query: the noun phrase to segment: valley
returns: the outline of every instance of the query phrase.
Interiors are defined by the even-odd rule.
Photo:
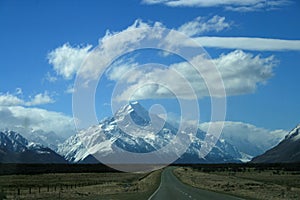
[[[118,172],[114,170],[98,164],[89,165],[83,164],[70,165],[60,164],[51,165],[47,164],[42,165],[26,164],[19,165],[5,164],[0,165],[0,198],[13,199],[97,199],[153,199],[165,199],[165,196],[174,196],[174,199],[225,199],[293,199],[299,199],[300,195],[300,164],[249,164],[190,164],[180,165],[176,164],[150,173],[132,173]]]
[[[281,164],[267,165],[259,164],[257,165],[227,165],[215,165],[206,166],[202,165],[186,167],[179,167],[174,170],[174,174],[184,183],[188,185],[206,190],[237,196],[246,199],[257,199],[264,200],[273,199],[277,200],[286,199],[299,199],[300,195],[300,164]]]
[[[40,171],[43,174],[25,174],[31,171],[23,171],[23,174],[0,175],[0,199],[22,199],[26,200],[33,199],[79,199],[77,200],[86,199],[147,199],[155,190],[160,180],[161,170],[150,173],[124,173],[111,170],[111,172],[103,170],[100,165],[88,166],[81,166],[82,172],[73,173],[72,171],[78,167],[69,167],[71,172],[66,172],[68,167],[65,164],[55,168],[64,171],[63,173],[44,173],[46,172],[45,168],[51,169],[51,165],[40,166],[28,165],[24,165],[25,168],[35,168],[34,172]],[[98,173],[92,172],[83,172],[89,168]]]
[[[109,0],[0,0],[1,53],[0,72],[0,200],[146,200],[300,200],[300,95],[299,91],[300,57],[300,0]]]
[[[204,131],[207,127],[201,127],[200,124],[198,129],[192,131],[187,126],[185,130],[180,130],[171,122],[166,122],[157,115],[149,113],[142,105],[135,101],[125,105],[118,110],[113,117],[105,118],[96,125],[91,126],[78,132],[70,137],[63,140],[54,133],[48,134],[39,134],[43,131],[35,131],[31,130],[30,134],[21,129],[16,130],[5,130],[0,132],[0,163],[69,163],[92,164],[99,163],[105,159],[109,162],[121,163],[125,163],[132,157],[125,153],[128,152],[134,154],[144,154],[155,152],[157,160],[150,162],[159,163],[163,162],[172,163],[189,163],[193,164],[202,163],[238,163],[250,161],[254,157],[264,153],[267,150],[280,142],[286,133],[282,131],[276,134],[260,130],[256,132],[252,132],[253,127],[248,124],[244,124],[233,122],[226,122],[224,128],[224,133],[218,138]],[[174,140],[181,132],[184,137],[180,139],[172,148],[164,148]],[[231,129],[242,129],[245,133],[242,137],[239,132]],[[254,139],[254,135],[266,138],[262,140]],[[111,160],[113,154],[116,156],[116,160]],[[203,152],[209,152],[207,155]]]

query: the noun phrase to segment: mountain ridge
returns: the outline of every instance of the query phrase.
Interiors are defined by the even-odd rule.
[[[289,133],[279,144],[265,152],[265,153],[256,157],[251,160],[252,163],[285,163],[300,162],[300,148],[299,150],[300,144],[300,125],[299,125],[289,132]]]
[[[71,162],[85,162],[85,158],[90,157],[93,153],[110,154],[117,147],[126,151],[137,153],[149,153],[160,149],[171,142],[174,138],[178,130],[167,122],[161,122],[162,119],[153,114],[149,114],[137,101],[126,105],[119,109],[113,117],[104,119],[97,125],[88,128],[71,137],[58,147],[58,152]],[[207,134],[199,129],[197,129],[196,137],[194,137],[186,152],[175,161],[177,163],[204,163],[227,162],[241,162],[238,158],[242,158],[242,156],[235,147],[225,141],[218,141],[216,145],[208,155],[204,158],[199,158],[201,147],[205,145],[204,139]],[[162,127],[158,132],[155,128],[157,124]],[[142,128],[138,129],[134,126],[136,126],[137,125]]]
[[[0,163],[67,163],[67,161],[61,156],[49,148],[36,143],[30,142],[26,139],[20,134],[16,132],[10,130],[0,131]]]

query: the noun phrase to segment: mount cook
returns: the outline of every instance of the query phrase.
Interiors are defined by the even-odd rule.
[[[58,146],[58,153],[64,156],[69,162],[78,163],[95,163],[100,162],[92,155],[99,153],[103,155],[108,155],[114,151],[115,147],[117,147],[126,151],[138,153],[145,153],[158,150],[172,141],[178,130],[167,122],[159,122],[159,120],[163,120],[156,115],[150,114],[137,102],[132,102],[119,109],[113,117],[105,119],[98,124],[81,131],[68,139],[62,144]],[[197,128],[196,136],[189,135],[191,142],[187,150],[183,155],[179,155],[175,163],[213,163],[236,162],[241,162],[242,156],[240,152],[232,145],[228,143],[224,139],[218,140],[216,144],[212,149],[208,155],[203,158],[199,157],[201,147],[208,144],[204,142],[204,140],[206,133]],[[126,127],[130,119],[142,129],[134,129],[130,131],[139,131],[137,132],[128,134],[128,131],[124,131],[117,125],[122,123],[122,127]],[[163,127],[156,134],[156,132],[151,125],[155,120],[154,124],[159,124],[164,123]],[[215,137],[211,135],[210,137]]]

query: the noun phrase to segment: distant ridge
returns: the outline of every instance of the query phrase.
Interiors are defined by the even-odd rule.
[[[300,162],[300,124],[292,130],[285,138],[284,140],[283,140],[276,146],[267,151],[263,154],[252,159],[251,163],[291,163]]]
[[[67,161],[61,156],[49,148],[36,143],[30,142],[18,133],[10,130],[5,131],[0,131],[0,163],[67,163]]]
[[[178,130],[173,126],[166,122],[161,123],[162,119],[157,115],[151,114],[151,118],[147,110],[141,106],[138,102],[131,102],[118,110],[113,117],[105,119],[98,124],[90,127],[82,131],[71,137],[58,147],[58,153],[64,156],[66,160],[72,163],[95,163],[96,159],[93,155],[96,154],[107,155],[109,156],[117,147],[130,152],[139,153],[145,153],[155,151],[170,143],[176,135]],[[196,136],[189,135],[191,139],[191,143],[186,152],[177,159],[174,163],[216,163],[241,162],[240,160],[242,156],[236,148],[224,140],[219,140],[208,155],[204,158],[199,158],[200,150],[202,145],[206,145],[204,139],[207,134],[199,129],[198,128]],[[132,121],[141,127],[141,129],[132,128],[128,126]],[[155,130],[155,127],[152,127],[153,124],[162,124],[163,126],[159,131]],[[119,128],[120,123],[126,130]],[[208,135],[211,139],[215,136]],[[188,129],[186,134],[190,134]],[[164,153],[168,156],[168,151]]]

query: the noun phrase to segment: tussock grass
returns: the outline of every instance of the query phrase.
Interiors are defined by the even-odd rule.
[[[147,199],[155,190],[159,184],[161,171],[159,170],[149,174],[141,173],[64,173],[60,173],[28,175],[4,175],[0,176],[0,187],[1,191],[4,195],[0,195],[1,198],[14,199],[83,199]]]
[[[190,167],[180,167],[175,169],[174,173],[181,181],[194,187],[200,188],[204,189],[237,196],[249,199],[272,199],[276,200],[283,199],[300,199],[300,173],[294,171],[274,170],[266,170],[260,171],[250,168],[240,171],[233,171],[229,170],[219,171],[213,171],[209,172],[201,170],[194,169]]]

